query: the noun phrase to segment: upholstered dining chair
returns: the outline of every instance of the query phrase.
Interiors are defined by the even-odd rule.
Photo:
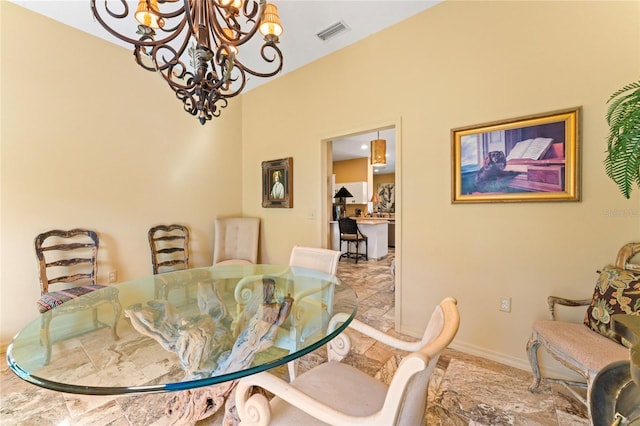
[[[49,363],[51,356],[51,340],[49,330],[52,319],[57,316],[91,309],[94,328],[105,326],[111,327],[114,340],[118,340],[117,323],[121,314],[121,307],[116,288],[97,284],[97,258],[99,239],[95,231],[83,229],[73,229],[71,230],[53,230],[37,235],[34,242],[36,255],[38,261],[41,296],[37,303],[41,316],[40,339],[45,348],[45,364]],[[113,321],[109,326],[98,321],[97,307],[107,302],[113,307]],[[82,302],[65,303],[83,296]]]
[[[421,340],[413,342],[404,341],[388,335],[357,320],[351,321],[347,330],[328,344],[328,362],[319,365],[302,374],[289,384],[268,372],[263,372],[240,379],[235,393],[237,410],[242,425],[386,425],[423,425],[424,420],[429,380],[440,354],[451,342],[457,333],[460,319],[456,300],[448,296],[435,308]],[[388,386],[354,367],[340,362],[348,353],[350,346],[349,330],[356,330],[377,340],[382,343],[411,353],[402,359]],[[341,314],[331,319],[330,327],[345,321],[345,317]],[[253,393],[255,386],[276,396],[269,401],[262,391]]]
[[[213,265],[224,264],[228,264],[257,263],[258,253],[259,235],[260,219],[256,218],[242,217],[244,218],[220,218],[215,220]]]
[[[297,350],[310,338],[319,333],[324,333],[333,313],[333,299],[337,268],[340,252],[328,249],[298,246],[294,246],[290,255],[289,267],[294,273],[295,279],[290,283],[292,292],[283,296],[290,296],[293,300],[289,316],[279,328],[275,341],[273,346],[293,352]],[[238,318],[242,316],[250,302],[254,299],[256,288],[260,288],[264,275],[256,275],[243,278],[234,288],[234,298],[237,304],[238,312]],[[289,375],[290,381],[295,378],[297,370],[297,362],[293,361],[288,364]],[[310,288],[308,284],[306,277],[319,278],[324,282],[319,289],[315,280]],[[289,269],[283,271],[283,276],[289,275]],[[269,277],[277,277],[281,274],[270,274]]]
[[[170,225],[157,225],[150,228],[148,232],[148,238],[150,247],[153,273],[154,275],[175,270],[189,269],[189,230],[186,226],[178,224],[172,224]]]
[[[334,281],[327,281],[326,286],[321,293],[304,291],[304,289],[292,295],[294,301],[289,319],[280,330],[286,331],[279,334],[275,344],[279,347],[295,350],[300,338],[305,339],[327,327],[329,320],[333,314],[333,293]],[[321,248],[294,246],[290,254],[289,266],[293,268],[303,268],[308,271],[315,271],[335,277],[340,256],[340,251]],[[296,377],[298,360],[288,363],[289,378],[292,380]],[[322,309],[322,315],[315,317],[322,319],[312,323],[308,321],[309,313],[314,309]]]
[[[615,265],[607,265],[600,271],[592,298],[578,300],[552,296],[547,298],[550,320],[538,320],[534,322],[531,337],[527,343],[527,352],[533,375],[533,381],[529,389],[532,393],[538,391],[541,382],[557,383],[562,385],[591,411],[588,402],[592,393],[594,379],[603,368],[612,363],[623,360],[629,360],[629,350],[626,346],[626,342],[612,330],[611,316],[617,313],[640,315],[640,265],[628,262],[640,251],[640,243],[631,243],[625,245],[619,250]],[[538,353],[541,348],[566,367],[583,377],[584,381],[565,379],[542,374],[538,357]],[[587,306],[584,321],[579,323],[558,319],[558,308],[572,309]],[[573,389],[575,387],[586,388],[586,397]]]
[[[330,275],[335,276],[337,271],[340,252],[333,250],[321,248],[298,246],[297,245],[292,248],[289,261],[289,266],[294,267],[298,267],[318,271]]]
[[[342,218],[338,221],[340,237],[340,250],[342,250],[343,241],[347,246],[347,251],[342,253],[341,257],[351,258],[355,259],[356,264],[361,257],[368,261],[368,238],[360,230],[355,219],[349,218]],[[360,243],[364,243],[365,249],[364,253],[359,252]],[[355,246],[355,251],[351,252],[351,245]]]

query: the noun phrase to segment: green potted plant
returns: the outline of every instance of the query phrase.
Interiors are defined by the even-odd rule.
[[[608,140],[607,156],[604,161],[606,173],[618,186],[622,194],[628,199],[630,195],[634,185],[640,187],[640,80],[625,86],[611,95],[608,101],[609,105],[606,116],[610,129]]]

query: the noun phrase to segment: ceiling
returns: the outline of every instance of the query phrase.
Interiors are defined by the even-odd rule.
[[[387,164],[385,167],[374,167],[373,174],[382,174],[395,173],[395,128],[364,133],[333,140],[332,143],[332,153],[334,161],[339,161],[366,157],[370,157],[370,141],[378,138],[386,140]]]
[[[272,0],[278,7],[284,30],[279,46],[283,53],[284,63],[281,75],[285,74],[356,42],[383,29],[408,18],[439,3],[444,0],[411,0],[407,1],[397,0],[314,0]],[[89,0],[10,0],[14,3],[67,25],[130,49],[130,46],[110,35],[93,17]],[[334,141],[334,159],[346,159],[368,156],[369,152],[360,150],[361,145],[366,144],[377,135],[373,132]],[[395,152],[395,130],[385,130],[379,135],[387,141],[388,166],[384,168],[373,173],[392,173],[395,169],[393,155],[388,155]],[[343,22],[348,29],[324,41],[318,37],[317,33],[339,22]],[[249,67],[260,70],[261,61],[257,54],[243,60]],[[248,79],[246,89],[250,90],[270,80],[255,77]],[[127,0],[131,9],[135,11],[138,0]],[[257,47],[247,46],[250,52],[257,52]]]

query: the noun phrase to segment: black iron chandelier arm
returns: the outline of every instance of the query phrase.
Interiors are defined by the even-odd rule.
[[[156,31],[143,25],[138,25],[138,34],[141,34],[141,26],[145,32],[140,38],[133,38],[120,33],[107,23],[96,4],[100,0],[91,0],[90,5],[94,17],[100,24],[100,25],[112,35],[125,42],[136,46],[151,47],[169,43],[180,35],[183,29],[187,24],[187,20],[183,18],[174,27],[162,28],[158,30],[169,35],[158,39],[154,38],[159,34]],[[108,4],[114,0],[104,0],[104,10],[108,16],[116,20],[127,18],[129,16],[130,10],[126,0],[117,0],[122,6],[123,11],[120,13],[116,11]],[[184,8],[180,8],[168,13],[157,12],[159,17],[166,18],[165,22],[171,22],[170,19],[178,16],[184,13]]]
[[[181,101],[186,112],[197,117],[201,124],[221,115],[221,110],[228,105],[228,98],[236,96],[245,89],[248,74],[258,77],[272,77],[281,71],[283,66],[283,55],[277,44],[281,28],[267,34],[260,49],[260,56],[271,71],[263,72],[254,71],[239,60],[239,48],[255,36],[264,20],[266,24],[280,26],[275,6],[268,5],[266,0],[245,0],[237,10],[231,2],[219,0],[139,0],[138,8],[133,14],[126,0],[91,0],[90,4],[94,17],[110,34],[134,47],[133,52],[136,62],[145,70],[157,72]],[[137,25],[138,39],[133,34],[134,27],[122,34],[112,27],[106,21],[132,18],[142,24]],[[157,4],[175,3],[162,13]]]
[[[260,50],[262,59],[268,63],[276,63],[277,67],[273,70],[268,72],[261,72],[255,71],[247,67],[238,60],[236,58],[234,61],[235,66],[252,75],[259,77],[271,77],[275,75],[281,71],[283,67],[283,55],[280,49],[274,43],[270,42],[266,42],[262,46]],[[273,50],[275,56],[267,56],[267,50],[268,48]]]
[[[172,54],[173,60],[165,63],[164,66],[158,68],[163,78],[171,87],[174,91],[182,89],[188,91],[192,91],[196,86],[205,87],[207,91],[218,91],[227,83],[227,79],[224,78],[226,69],[228,65],[226,57],[222,57],[218,54],[208,62],[210,67],[204,67],[204,62],[201,66],[206,69],[202,76],[198,76],[193,72],[189,71],[185,64],[175,52]],[[240,79],[245,80],[243,72]],[[167,46],[166,49],[171,49]],[[243,82],[242,87],[245,87]]]
[[[236,47],[241,46],[250,40],[255,34],[258,31],[262,17],[266,8],[266,0],[257,1],[253,0],[244,2],[242,13],[246,20],[245,24],[241,24],[238,20],[238,16],[229,13],[222,7],[214,3],[217,13],[211,14],[208,17],[209,28],[214,29],[214,36],[224,34],[224,27],[233,31],[234,35],[233,40],[225,40],[229,44]],[[247,31],[242,29],[248,24],[252,25]],[[220,21],[217,16],[225,23],[225,27],[222,26]],[[251,10],[248,9],[250,3],[252,6]],[[220,40],[224,40],[221,36]]]

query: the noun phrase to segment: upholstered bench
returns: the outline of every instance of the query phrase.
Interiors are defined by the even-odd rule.
[[[640,265],[627,263],[631,258],[640,251],[640,243],[625,244],[619,252],[615,266],[607,266],[600,271],[592,299],[574,300],[551,296],[547,300],[552,320],[539,320],[534,322],[531,337],[527,344],[527,352],[533,375],[533,381],[529,389],[532,393],[537,390],[542,381],[562,384],[577,398],[587,406],[593,381],[598,372],[614,361],[629,360],[629,351],[630,343],[616,334],[611,327],[611,315],[618,313],[640,315]],[[584,377],[584,382],[542,376],[538,358],[538,350],[541,346],[562,364]],[[556,320],[556,309],[557,305],[570,306],[588,306],[583,323],[576,323]],[[588,389],[586,398],[570,387],[580,387]]]
[[[533,323],[532,335],[527,348],[533,372],[533,382],[530,388],[531,392],[537,390],[542,379],[537,358],[537,349],[541,344],[556,359],[569,368],[576,371],[586,379],[587,383],[591,383],[596,374],[605,366],[616,361],[629,359],[629,349],[592,330],[582,323],[574,323],[565,321],[547,320],[539,320]],[[567,384],[571,386],[585,387],[585,383],[553,378],[545,378],[546,381]],[[586,400],[580,395],[575,395],[580,400],[586,404]]]

